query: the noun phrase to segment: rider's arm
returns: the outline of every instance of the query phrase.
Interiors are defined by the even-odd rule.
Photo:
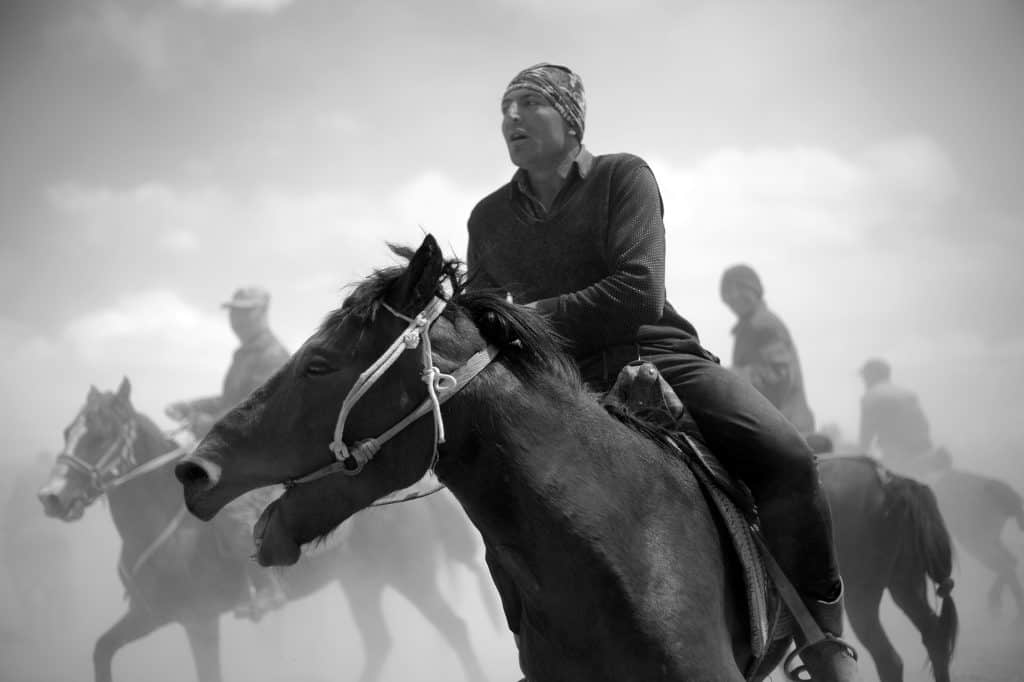
[[[652,324],[661,319],[665,302],[665,233],[661,195],[653,172],[645,164],[625,169],[613,180],[609,200],[609,221],[607,234],[594,234],[595,239],[603,238],[608,275],[583,289],[536,301],[536,308],[549,316],[556,330],[567,339],[586,340],[588,344],[600,345],[604,342],[616,342],[635,331],[641,324]]]
[[[758,356],[757,361],[747,366],[747,373],[751,382],[760,392],[776,402],[786,396],[792,388],[796,373],[794,369],[797,359],[787,336],[779,326],[771,324],[758,327],[755,331],[757,339]]]
[[[210,415],[217,414],[221,411],[223,402],[221,396],[210,396],[192,400],[185,403],[190,411]]]

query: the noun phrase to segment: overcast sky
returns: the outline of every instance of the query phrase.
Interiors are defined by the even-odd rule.
[[[761,272],[769,304],[788,323],[801,353],[812,406],[821,422],[838,422],[848,434],[857,426],[858,366],[871,354],[891,359],[897,381],[919,390],[937,436],[959,459],[1009,473],[1024,444],[1021,383],[1024,379],[1024,188],[1019,169],[1024,155],[1024,11],[1020,2],[664,2],[636,0],[630,3],[519,1],[137,0],[7,1],[0,5],[0,365],[0,422],[10,458],[60,446],[60,432],[83,402],[90,383],[111,390],[124,374],[133,380],[137,405],[156,419],[168,401],[217,392],[235,343],[219,305],[239,285],[258,283],[272,290],[271,325],[293,350],[340,300],[340,287],[391,261],[384,240],[417,244],[425,229],[464,256],[466,217],[475,202],[513,173],[499,133],[501,90],[518,69],[539,61],[563,62],[581,74],[588,92],[587,145],[596,153],[630,151],[650,161],[665,195],[670,301],[697,326],[710,350],[729,358],[731,316],[718,299],[718,278],[725,266],[744,260]]]

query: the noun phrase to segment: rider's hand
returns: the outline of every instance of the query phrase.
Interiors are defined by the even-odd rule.
[[[217,420],[214,416],[204,413],[195,413],[191,419],[191,424],[193,432],[198,436],[204,435],[210,430]]]
[[[176,402],[168,405],[165,409],[165,414],[174,421],[183,421],[187,418],[190,411],[189,405],[184,402]]]

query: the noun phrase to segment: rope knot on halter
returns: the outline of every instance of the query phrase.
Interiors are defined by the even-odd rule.
[[[455,389],[458,383],[454,376],[442,373],[436,365],[431,365],[422,371],[421,376],[427,387],[429,398],[431,402],[435,425],[435,437],[436,443],[445,443],[445,431],[440,409],[441,403],[437,391],[446,391]]]
[[[418,328],[406,332],[403,336],[403,342],[407,350],[408,349],[414,349],[418,347],[421,337],[421,333]],[[416,320],[410,320],[417,324],[426,325],[426,320],[422,319],[422,315],[418,315]]]
[[[379,451],[382,445],[376,438],[370,438],[357,442],[349,451],[349,457],[355,461],[353,471],[361,471],[365,464],[373,458]]]

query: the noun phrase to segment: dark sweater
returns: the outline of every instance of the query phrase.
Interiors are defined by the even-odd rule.
[[[643,159],[627,154],[593,156],[593,164],[576,164],[547,215],[534,212],[515,179],[479,202],[470,215],[467,262],[470,289],[496,288],[509,292],[518,303],[536,301],[538,310],[548,315],[557,331],[570,342],[570,350],[578,361],[613,348],[629,347],[636,358],[637,346],[649,346],[708,355],[700,346],[695,329],[666,302],[664,279],[665,237],[661,196],[653,174]]]

